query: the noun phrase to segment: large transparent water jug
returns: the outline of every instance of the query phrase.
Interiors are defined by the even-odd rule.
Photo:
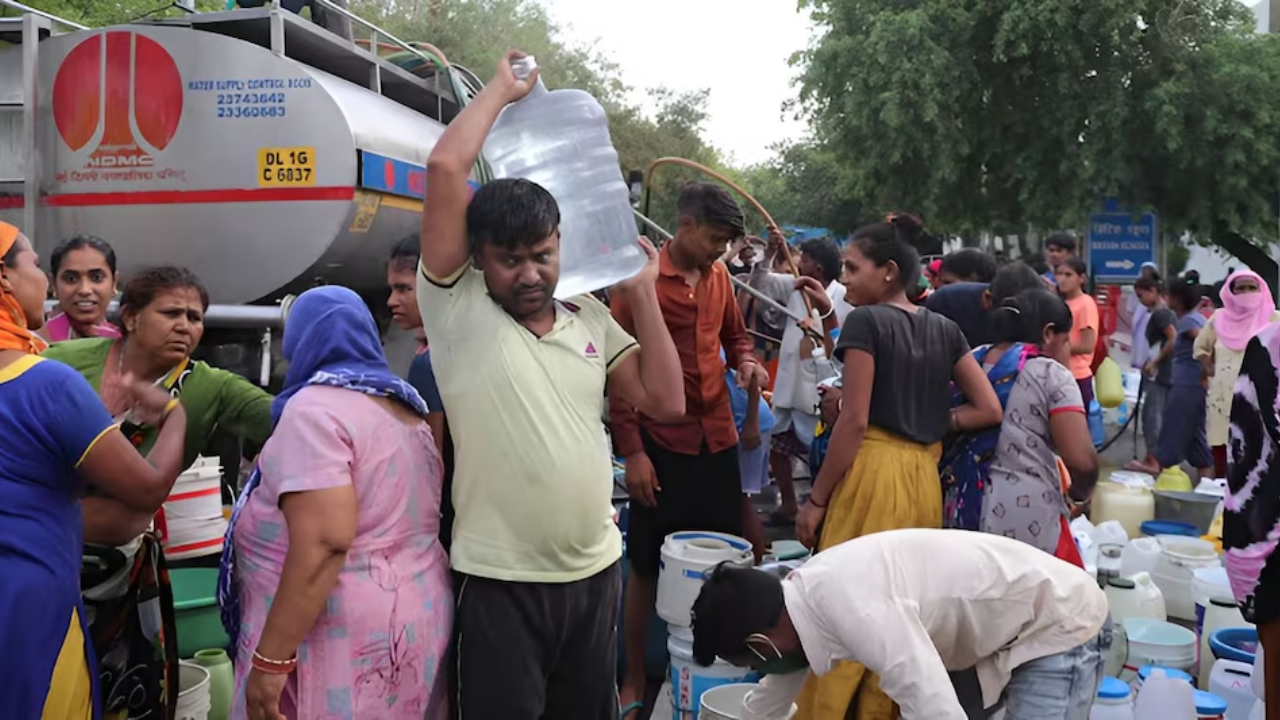
[[[528,96],[504,109],[486,139],[483,152],[497,178],[525,178],[546,188],[557,201],[561,215],[561,266],[556,298],[564,298],[608,287],[637,273],[647,260],[637,244],[638,230],[630,201],[630,194],[610,138],[605,110],[590,94],[579,90],[548,91],[540,78]],[[512,64],[517,77],[527,77],[535,67],[532,56]]]

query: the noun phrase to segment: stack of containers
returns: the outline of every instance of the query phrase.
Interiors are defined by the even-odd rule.
[[[220,553],[227,525],[223,510],[221,489],[222,469],[217,458],[198,457],[193,465],[179,476],[156,521],[162,540],[166,558],[170,561],[190,559]]]
[[[755,563],[751,544],[743,538],[721,533],[694,531],[673,533],[667,536],[661,549],[656,611],[669,626],[670,681],[672,690],[672,720],[695,720],[698,716],[702,693],[714,687],[757,680],[758,676],[749,669],[736,667],[718,659],[711,667],[700,667],[693,659],[693,642],[691,609],[702,587],[706,573],[723,561],[749,568]]]

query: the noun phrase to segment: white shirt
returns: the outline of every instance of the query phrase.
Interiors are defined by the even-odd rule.
[[[791,275],[770,272],[771,258],[755,263],[747,284],[780,303],[784,303],[792,317],[784,318],[785,322],[772,398],[773,407],[781,409],[793,409],[813,416],[819,397],[816,390],[818,382],[827,378],[829,373],[819,377],[817,363],[802,361],[800,350],[804,334],[793,318],[807,316],[803,293],[795,289],[796,278]],[[844,286],[833,280],[825,289],[832,302],[838,326],[842,326],[845,318],[854,308],[844,300],[846,290]]]
[[[785,606],[814,674],[824,675],[839,661],[856,661],[879,675],[883,691],[900,706],[903,720],[968,720],[947,673],[976,667],[987,708],[996,704],[1014,669],[1028,662],[1073,649],[1096,637],[1108,617],[1108,603],[1096,581],[1082,570],[1022,542],[976,531],[912,529],[874,533],[821,552],[783,580]],[[784,720],[808,673],[769,676],[746,699],[743,720]]]

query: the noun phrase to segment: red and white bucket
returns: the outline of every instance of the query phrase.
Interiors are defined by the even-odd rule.
[[[222,471],[217,458],[201,457],[186,471],[180,475],[162,509],[156,518],[156,527],[161,537],[167,560],[182,560],[220,553],[227,524],[223,511],[221,487]]]

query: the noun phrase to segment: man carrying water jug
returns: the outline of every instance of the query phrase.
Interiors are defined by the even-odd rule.
[[[487,183],[471,198],[467,179],[489,131],[503,107],[526,96],[538,77],[517,80],[510,63],[524,55],[512,51],[499,64],[494,78],[448,127],[429,157],[422,229],[421,277],[416,289],[440,392],[449,416],[456,452],[453,497],[456,512],[450,561],[456,573],[457,716],[471,720],[606,720],[616,717],[616,621],[621,579],[621,536],[612,520],[612,465],[603,422],[605,390],[659,417],[678,418],[685,412],[680,363],[663,320],[655,290],[657,251],[640,240],[650,262],[637,276],[612,289],[633,308],[635,339],[616,323],[605,306],[588,294],[561,301],[553,299],[560,273],[560,212],[549,191],[529,180],[503,179]]]
[[[711,574],[693,607],[694,658],[708,666],[718,657],[740,666],[749,666],[768,675],[746,699],[742,720],[785,720],[809,672],[823,675],[838,661],[856,661],[879,675],[884,692],[900,706],[903,720],[968,720],[947,673],[976,667],[986,707],[1004,706],[1006,720],[1086,720],[1102,676],[1102,668],[1112,640],[1107,600],[1094,579],[1083,571],[1023,542],[993,535],[968,531],[911,529],[875,533],[840,544],[815,556],[785,579],[758,570],[721,565]]]

